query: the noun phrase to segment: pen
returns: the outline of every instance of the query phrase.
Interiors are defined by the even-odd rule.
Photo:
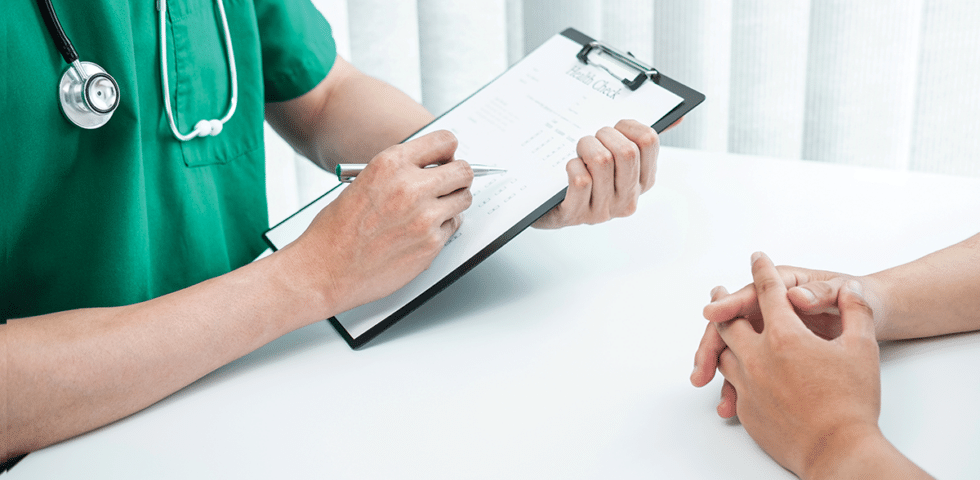
[[[350,183],[368,164],[338,164],[335,171],[340,182]],[[505,173],[507,169],[492,166],[471,164],[471,167],[476,177]],[[438,165],[433,164],[426,167],[433,167]]]

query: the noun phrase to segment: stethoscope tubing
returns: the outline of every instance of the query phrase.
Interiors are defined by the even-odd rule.
[[[48,31],[57,49],[67,63],[71,65],[79,59],[73,45],[67,35],[64,31],[52,4],[50,0],[35,0]]]
[[[179,140],[187,141],[197,137],[215,136],[223,129],[223,125],[228,122],[235,112],[237,105],[238,90],[236,65],[230,32],[224,6],[222,0],[217,0],[218,7],[225,35],[225,40],[231,87],[231,92],[228,110],[221,119],[208,120],[204,119],[200,120],[188,134],[183,134],[179,131],[175,121],[171,105],[168,72],[166,41],[166,22],[167,0],[157,0],[157,6],[159,13],[161,67],[161,79],[165,109],[173,135]]]
[[[59,85],[59,97],[62,110],[67,118],[78,126],[87,129],[98,128],[109,120],[119,103],[118,84],[104,69],[90,62],[81,62],[77,53],[61,24],[51,0],[36,0],[42,19],[57,50],[69,66]],[[178,130],[171,105],[168,72],[166,42],[166,22],[167,0],[156,0],[156,6],[159,11],[160,31],[161,77],[164,105],[169,124],[174,137],[181,141],[187,141],[199,137],[213,136],[220,133],[236,111],[238,94],[237,72],[231,36],[223,0],[216,0],[222,23],[230,77],[231,90],[228,110],[221,119],[200,120],[188,134],[183,134]],[[95,81],[108,81],[103,84],[115,94],[115,98],[103,107],[88,97],[92,88],[97,88]],[[96,92],[100,97],[104,90]]]
[[[110,119],[119,103],[119,91],[117,82],[102,68],[90,62],[85,62],[87,66],[83,66],[76,51],[61,24],[51,0],[36,0],[39,11],[50,36],[57,50],[69,66],[63,74],[59,84],[59,100],[62,111],[67,119],[81,128],[90,129],[101,127]],[[101,97],[99,102],[93,101],[92,94]]]

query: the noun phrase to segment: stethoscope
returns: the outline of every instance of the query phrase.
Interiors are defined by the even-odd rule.
[[[59,99],[62,112],[74,124],[85,129],[96,129],[109,121],[119,104],[120,96],[118,84],[103,68],[92,62],[80,61],[78,55],[63,29],[50,0],[36,0],[48,31],[57,49],[69,66],[59,81]],[[185,141],[195,138],[218,135],[233,115],[237,105],[237,75],[230,32],[222,0],[217,0],[224,32],[231,83],[231,96],[227,113],[220,119],[200,120],[189,134],[182,134],[177,128],[171,108],[166,47],[166,0],[156,0],[159,13],[161,57],[161,76],[164,104],[172,133],[178,140]]]

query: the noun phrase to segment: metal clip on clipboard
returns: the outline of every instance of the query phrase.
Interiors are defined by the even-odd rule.
[[[648,77],[655,82],[659,81],[660,75],[656,69],[645,65],[637,60],[629,53],[623,53],[598,41],[593,41],[584,45],[576,56],[583,64],[590,64],[599,67],[618,79],[632,91],[637,90]],[[632,79],[615,73],[606,66],[596,61],[590,61],[589,54],[597,50],[596,56],[605,54],[631,70],[639,73]]]

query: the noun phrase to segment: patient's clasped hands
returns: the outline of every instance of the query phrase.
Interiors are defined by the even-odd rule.
[[[779,463],[802,478],[832,478],[854,474],[924,473],[906,459],[884,438],[877,424],[880,411],[880,371],[874,306],[881,308],[876,294],[865,286],[877,286],[871,277],[857,278],[830,272],[775,266],[765,254],[757,253],[752,256],[753,283],[730,295],[721,286],[712,290],[712,301],[703,311],[709,322],[697,352],[691,380],[695,386],[704,386],[713,378],[715,368],[725,376],[718,412],[723,418],[738,416],[746,431]]]

